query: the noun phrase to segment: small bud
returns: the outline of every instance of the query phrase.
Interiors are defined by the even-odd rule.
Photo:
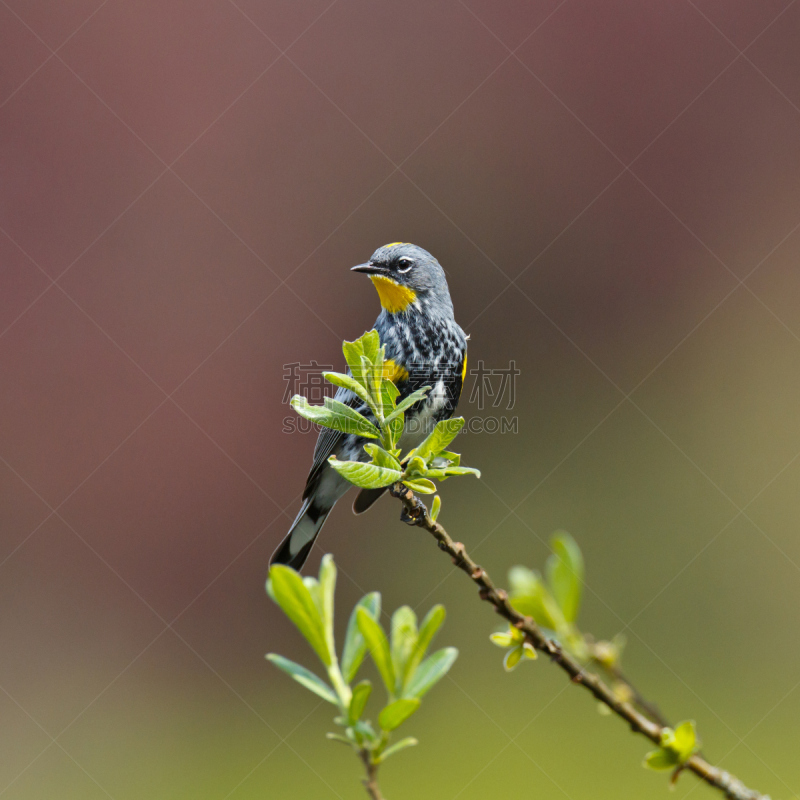
[[[609,668],[615,667],[619,660],[619,653],[617,649],[611,642],[605,641],[598,641],[593,646],[593,656],[598,662]]]
[[[617,700],[623,703],[630,703],[634,697],[633,691],[629,685],[621,681],[617,681],[612,685],[612,690]]]

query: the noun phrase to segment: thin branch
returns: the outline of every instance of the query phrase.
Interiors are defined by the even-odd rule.
[[[453,563],[464,572],[478,585],[480,598],[490,603],[501,616],[524,633],[536,650],[545,654],[570,676],[573,682],[583,686],[601,703],[628,723],[631,729],[660,745],[663,726],[645,716],[630,703],[619,699],[611,688],[595,674],[586,670],[555,641],[546,637],[532,618],[521,614],[510,604],[507,591],[496,587],[484,569],[469,557],[463,544],[454,541],[440,524],[431,520],[425,505],[404,484],[396,483],[391,488],[391,494],[402,501],[403,507],[401,520],[424,529],[434,536],[440,548],[451,556]],[[749,788],[733,775],[712,765],[699,754],[694,754],[683,764],[683,769],[689,770],[732,800],[769,800],[769,797]]]
[[[631,702],[641,711],[653,721],[663,728],[672,726],[669,721],[660,710],[657,704],[645,698],[639,690],[616,663],[612,665],[596,661],[599,665],[614,681],[624,685],[630,693],[631,697]]]
[[[359,750],[359,755],[364,765],[366,772],[366,777],[361,781],[372,800],[384,800],[377,782],[377,773],[379,765],[373,762],[369,751],[365,749]]]

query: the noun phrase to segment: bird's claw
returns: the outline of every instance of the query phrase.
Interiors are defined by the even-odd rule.
[[[418,524],[418,518],[415,516],[409,513],[407,509],[404,507],[402,508],[400,520],[405,523],[413,526]]]

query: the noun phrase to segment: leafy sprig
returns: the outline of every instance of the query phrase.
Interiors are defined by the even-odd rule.
[[[532,618],[546,633],[561,644],[569,653],[583,664],[592,664],[602,669],[612,680],[612,687],[619,700],[634,703],[653,719],[661,724],[666,725],[656,708],[645,702],[625,679],[621,670],[621,659],[626,637],[620,634],[609,640],[597,640],[578,629],[577,620],[581,606],[585,571],[583,555],[576,541],[567,532],[557,531],[550,539],[551,553],[545,564],[544,576],[539,572],[523,566],[515,566],[509,572],[510,602],[517,611]],[[493,634],[492,642],[499,644],[500,640]],[[511,644],[502,646],[517,644],[518,635]],[[601,705],[602,714],[608,710]]]
[[[337,708],[338,714],[333,721],[342,729],[342,733],[329,733],[327,737],[351,746],[370,767],[376,767],[392,755],[418,742],[411,736],[390,744],[391,734],[419,708],[422,697],[446,674],[457,658],[457,648],[446,647],[428,655],[430,644],[445,619],[445,608],[440,605],[434,606],[418,626],[416,614],[407,606],[399,607],[392,616],[389,637],[380,624],[381,597],[378,592],[369,593],[358,602],[350,615],[340,659],[337,653],[334,637],[334,595],[337,570],[330,554],[323,556],[318,579],[303,577],[286,565],[272,565],[266,591],[294,624],[316,654],[327,673],[327,682],[305,667],[277,654],[268,654],[266,658],[305,688]],[[387,699],[377,715],[376,725],[364,716],[372,693],[372,683],[368,680],[354,681],[368,651],[371,655],[386,689]]]
[[[431,386],[421,387],[398,402],[399,390],[392,379],[397,373],[397,366],[385,358],[385,344],[381,346],[378,331],[372,330],[353,342],[344,342],[343,349],[349,373],[325,372],[323,377],[336,386],[349,390],[361,400],[366,413],[361,413],[345,403],[326,397],[322,406],[311,406],[305,397],[296,394],[291,401],[292,407],[304,418],[325,427],[375,440],[363,446],[369,460],[341,461],[334,455],[329,458],[330,465],[351,483],[362,488],[371,489],[386,487],[399,482],[420,493],[433,494],[438,490],[435,481],[442,481],[453,476],[470,474],[480,477],[479,470],[460,465],[460,455],[447,449],[465,423],[463,417],[439,421],[421,443],[404,454],[400,445],[406,426],[405,414],[427,396]],[[437,515],[441,505],[434,500]]]
[[[515,566],[509,571],[510,601],[519,612],[533,618],[538,625],[550,632],[577,657],[583,660],[589,656],[589,644],[575,624],[581,605],[584,576],[584,563],[580,549],[574,539],[567,532],[556,532],[550,542],[552,552],[545,564],[545,577],[535,570],[522,566]]]
[[[662,727],[660,747],[646,754],[643,765],[654,770],[673,770],[673,783],[677,778],[684,764],[697,750],[699,746],[694,721],[684,721],[674,728],[667,725],[657,708],[643,699],[624,677],[621,668],[621,657],[625,641],[621,634],[610,640],[596,641],[577,627],[577,618],[580,610],[584,578],[584,560],[579,546],[569,534],[562,531],[554,534],[550,543],[552,551],[545,564],[545,578],[538,571],[515,565],[509,572],[510,602],[517,611],[532,618],[542,629],[582,664],[599,666],[611,679],[611,688],[618,701],[634,704]],[[493,633],[490,638],[494,644],[508,649],[504,662],[505,671],[511,671],[524,657],[535,658],[535,651],[519,628],[509,625],[508,632]],[[600,703],[597,709],[604,714],[611,713],[607,705]]]
[[[697,737],[694,721],[688,720],[677,725],[674,729],[667,727],[662,730],[660,747],[648,753],[642,764],[647,768],[658,771],[673,771],[672,783],[674,783],[685,763],[699,749],[699,741]]]
[[[501,632],[494,633],[490,635],[490,640],[498,646],[508,650],[504,658],[503,664],[506,671],[512,671],[523,658],[535,660],[537,656],[535,649],[531,643],[527,641],[524,633],[520,630],[509,624],[509,629],[507,633]]]

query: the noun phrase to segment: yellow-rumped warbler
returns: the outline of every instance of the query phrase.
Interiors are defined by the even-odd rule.
[[[374,326],[386,351],[388,376],[399,389],[398,402],[423,385],[432,387],[426,397],[407,410],[405,427],[399,445],[405,452],[422,442],[438,421],[451,417],[459,400],[466,371],[467,337],[454,319],[453,307],[443,269],[432,255],[418,246],[407,243],[393,243],[377,249],[368,262],[351,269],[369,275],[378,291],[382,309]],[[288,533],[271,558],[271,563],[282,563],[301,569],[329,512],[351,485],[328,464],[331,454],[342,460],[369,460],[363,448],[369,439],[324,428],[317,439],[312,467],[307,480],[301,508]],[[362,489],[354,501],[353,509],[356,515],[365,511],[384,493],[383,489]],[[334,396],[374,421],[369,409],[356,395],[340,387]]]

